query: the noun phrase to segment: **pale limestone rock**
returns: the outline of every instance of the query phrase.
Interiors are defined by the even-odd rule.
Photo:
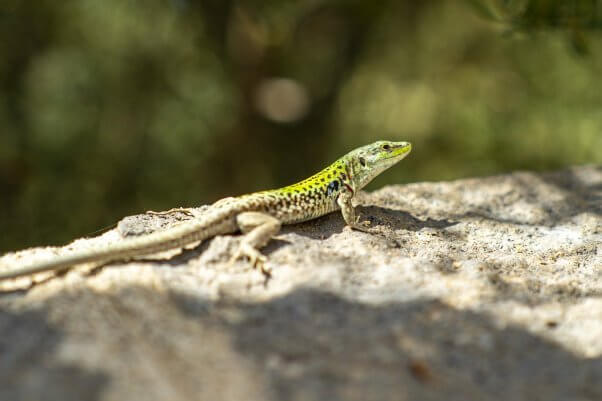
[[[239,240],[236,236],[217,237],[189,251],[165,253],[130,263],[114,263],[98,268],[83,266],[58,277],[47,273],[24,279],[0,284],[0,400],[288,400],[602,400],[602,167],[581,167],[550,174],[521,173],[440,183],[423,183],[393,186],[362,195],[360,211],[380,232],[374,235],[347,230],[340,215],[334,214],[311,222],[287,227],[266,249],[273,276],[268,280],[242,263],[228,265],[227,260]],[[178,222],[176,218],[137,216],[124,220],[118,230],[93,239],[73,242],[71,249],[118,240],[120,234],[141,234]],[[0,265],[15,265],[69,251],[61,248],[39,248],[3,256]]]

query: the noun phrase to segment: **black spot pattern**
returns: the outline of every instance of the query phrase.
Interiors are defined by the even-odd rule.
[[[339,182],[338,180],[334,180],[328,184],[326,191],[326,196],[329,197],[335,192],[338,191],[339,187]]]

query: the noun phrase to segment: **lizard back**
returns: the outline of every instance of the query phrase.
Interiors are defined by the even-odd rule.
[[[337,197],[340,192],[347,184],[349,177],[348,167],[342,158],[318,173],[302,181],[282,188],[258,192],[242,196],[236,199],[245,205],[246,210],[266,213],[278,219],[284,224],[290,224],[309,220],[338,210]]]

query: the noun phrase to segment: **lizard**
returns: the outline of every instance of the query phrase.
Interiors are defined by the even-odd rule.
[[[119,242],[94,249],[77,251],[16,269],[0,270],[0,281],[47,271],[61,271],[83,263],[106,263],[118,260],[127,260],[172,249],[182,248],[192,243],[205,240],[215,236],[240,232],[244,235],[236,252],[232,255],[231,262],[247,257],[252,266],[269,275],[264,268],[267,259],[259,250],[264,246],[280,231],[281,225],[297,223],[317,218],[340,209],[346,225],[353,229],[370,232],[369,221],[361,222],[352,202],[356,193],[381,173],[396,164],[410,153],[412,146],[409,142],[379,141],[360,147],[348,153],[323,170],[300,182],[277,189],[269,190],[218,200],[202,213],[195,213],[182,208],[161,212],[149,212],[156,214],[165,214],[177,210],[192,215],[190,219],[170,228],[133,238],[126,238]]]

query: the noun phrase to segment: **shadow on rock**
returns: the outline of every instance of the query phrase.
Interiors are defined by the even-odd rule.
[[[440,220],[429,218],[421,220],[407,212],[378,206],[358,206],[356,210],[360,217],[361,222],[365,220],[369,221],[371,227],[384,227],[394,230],[399,230],[418,231],[427,228],[439,229],[443,232],[445,228],[458,224],[458,222],[445,219]],[[309,222],[283,227],[283,232],[293,232],[314,239],[325,239],[335,234],[342,232],[346,225],[340,213],[338,211]],[[312,229],[315,225],[319,230]]]
[[[585,169],[579,174],[573,169],[569,169],[558,172],[542,174],[541,179],[547,183],[563,191],[565,196],[565,203],[571,208],[565,208],[571,211],[565,216],[557,216],[561,218],[569,217],[586,212],[591,212],[602,216],[602,180],[596,179],[587,180],[582,177],[582,173],[589,175]],[[593,178],[595,172],[602,175],[602,166],[591,168]]]
[[[268,378],[277,400],[506,400],[602,400],[602,360],[581,359],[558,346],[517,327],[498,328],[485,315],[456,310],[437,301],[429,301],[371,306],[350,301],[332,294],[311,290],[298,290],[278,299],[255,306],[232,301],[218,304],[213,313],[233,333],[237,350],[252,359]],[[238,323],[229,323],[224,317],[234,309],[243,316]],[[190,315],[191,309],[188,301],[184,312]],[[194,320],[203,317],[192,313]]]
[[[159,400],[172,393],[171,399],[233,399],[262,400],[506,400],[602,400],[602,359],[582,359],[554,343],[533,335],[519,327],[498,327],[486,315],[454,309],[438,301],[426,300],[378,305],[367,305],[314,289],[297,289],[281,297],[261,303],[249,303],[234,299],[211,302],[200,296],[173,290],[163,294],[143,287],[128,286],[115,293],[100,293],[84,290],[54,295],[44,306],[45,313],[54,314],[59,307],[65,319],[67,336],[46,325],[44,313],[0,314],[1,353],[0,366],[0,399],[80,400],[97,399],[109,379],[75,367],[54,362],[50,357],[59,344],[85,340],[92,357],[81,354],[83,360],[94,361],[122,393],[113,394],[129,400],[143,388],[145,399]]]
[[[458,224],[458,222],[446,219],[439,220],[430,218],[423,220],[418,219],[408,212],[382,207],[375,206],[363,206],[359,208],[360,214],[370,221],[372,226],[382,225],[390,227],[395,230],[402,229],[412,231],[418,231],[425,228],[442,229]]]
[[[490,263],[485,264],[489,272],[487,276],[489,282],[495,289],[495,293],[489,301],[493,300],[501,302],[505,302],[510,300],[530,306],[535,306],[552,302],[557,302],[565,305],[574,304],[588,298],[602,298],[602,290],[593,288],[585,289],[573,282],[551,283],[532,277],[522,280],[511,280],[498,273],[503,270],[501,264]]]
[[[104,374],[91,372],[79,367],[57,361],[52,358],[52,354],[63,340],[61,332],[45,323],[45,315],[40,312],[28,312],[17,314],[0,310],[0,399],[13,401],[26,400],[50,400],[63,401],[98,400],[102,391],[108,383],[108,379]]]

